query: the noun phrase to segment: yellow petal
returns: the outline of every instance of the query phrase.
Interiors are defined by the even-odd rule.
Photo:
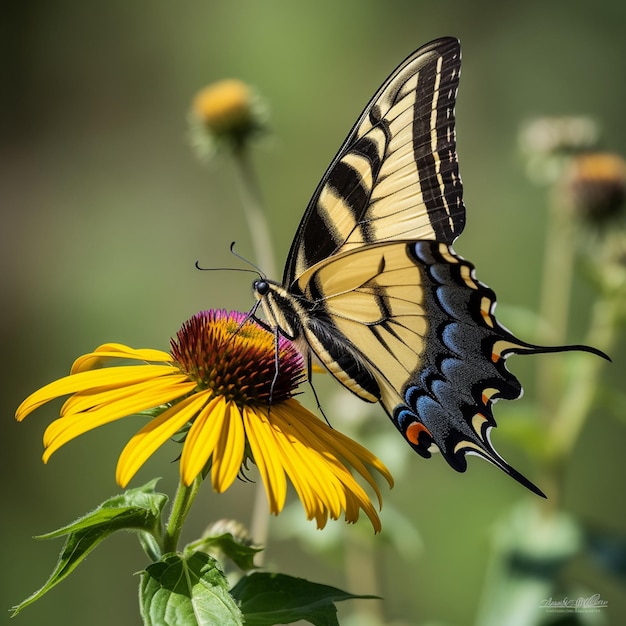
[[[341,513],[341,507],[338,501],[332,474],[328,474],[327,461],[321,459],[318,453],[306,446],[289,432],[291,426],[290,421],[283,423],[274,406],[270,417],[275,437],[275,456],[279,458],[287,475],[291,481],[305,509],[308,519],[315,517],[318,521],[318,526],[321,519],[326,519],[326,508],[332,508],[335,517]]]
[[[213,462],[211,471],[213,488],[219,493],[223,492],[232,484],[240,470],[242,464],[245,447],[245,433],[241,414],[235,402],[229,401],[226,407],[226,414],[218,441],[213,456]]]
[[[161,377],[122,387],[116,386],[99,387],[74,394],[65,402],[60,411],[61,416],[82,412],[124,397],[135,395],[141,395],[152,390],[168,388],[182,384],[189,380],[187,376],[183,374],[167,376],[167,378]],[[187,383],[191,386],[183,386],[184,391],[181,395],[192,389],[195,383]],[[152,408],[159,405],[152,405],[145,408]]]
[[[226,409],[226,402],[224,396],[216,396],[210,400],[206,406],[199,412],[186,436],[180,463],[180,473],[184,484],[189,486],[198,475],[202,471],[215,449],[225,417]]]
[[[116,401],[90,411],[65,416],[56,420],[50,424],[44,433],[44,442],[45,450],[43,456],[44,464],[48,461],[52,454],[62,446],[74,438],[98,427],[125,417],[146,409],[156,407],[184,396],[189,391],[195,387],[195,383],[188,383],[184,385],[178,385],[170,387],[162,387],[140,396],[123,397]]]
[[[289,420],[289,414],[296,415],[298,419],[290,418],[291,427],[299,438],[310,441],[312,446],[318,449],[331,451],[335,456],[345,459],[370,485],[376,492],[379,502],[382,502],[382,495],[379,488],[372,475],[365,465],[366,464],[377,470],[387,481],[390,487],[393,487],[393,478],[384,464],[371,452],[353,440],[328,426],[312,414],[295,400],[291,399],[275,407],[277,411],[285,419]]]
[[[277,514],[282,510],[285,501],[287,486],[285,474],[282,464],[276,453],[276,446],[271,426],[268,420],[266,409],[254,408],[243,406],[243,413],[244,424],[249,445],[255,462],[257,466],[265,487],[271,513]]]
[[[158,350],[150,349],[133,349],[122,344],[114,343],[108,343],[100,346],[90,353],[83,355],[74,361],[71,370],[71,374],[87,371],[100,367],[107,361],[118,358],[127,358],[150,362],[172,362],[172,357],[169,353]]]
[[[102,386],[129,385],[146,380],[177,373],[177,369],[167,365],[145,365],[143,366],[124,366],[107,369],[83,372],[61,378],[41,388],[25,399],[16,411],[16,420],[21,421],[34,410],[51,400],[58,397]]]
[[[349,443],[354,444],[357,454],[348,450],[347,455],[354,456],[367,478],[373,482],[373,477],[360,461],[357,453],[361,453],[369,460],[370,456],[377,461],[376,457],[345,436],[340,437],[342,446],[332,439],[336,433],[296,402],[289,406],[286,402],[272,407],[271,420],[276,438],[277,455],[301,500],[309,519],[315,518],[318,527],[323,528],[329,518],[338,519],[343,511],[347,522],[356,522],[361,508],[367,514],[376,532],[381,530],[380,520],[367,495],[341,460]],[[321,432],[323,437],[315,436]]]
[[[280,435],[277,439],[278,447],[281,451],[281,457],[286,472],[303,502],[308,518],[317,517],[319,512],[328,509],[335,520],[340,516],[342,508],[335,478],[330,468],[330,459],[324,459],[314,450],[305,446],[295,438],[291,441]]]
[[[159,416],[151,421],[133,436],[127,444],[119,457],[116,472],[116,480],[123,489],[143,464],[157,449],[177,432],[200,411],[207,402],[212,392],[207,390],[193,395],[172,406]]]

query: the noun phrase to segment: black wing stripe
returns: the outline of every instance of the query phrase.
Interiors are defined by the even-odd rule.
[[[354,146],[335,166],[329,174],[326,185],[320,191],[316,212],[310,217],[318,226],[311,225],[303,234],[301,252],[305,257],[298,260],[301,266],[310,266],[318,256],[329,257],[357,230],[362,241],[369,242],[372,238],[368,223],[364,218],[370,199],[373,182],[377,177],[380,169],[386,136],[385,125],[380,123],[373,133],[360,139]],[[321,229],[327,230],[331,234],[328,238],[320,236]]]
[[[455,84],[458,80],[457,58],[440,56],[438,64],[426,67],[419,76],[418,92],[423,99],[431,102],[431,112],[414,118],[413,137],[414,152],[420,184],[432,227],[438,240],[451,243],[458,233],[459,227],[455,213],[458,208],[457,200],[460,190],[454,135],[454,116],[453,112],[456,95]],[[421,111],[427,107],[417,107]],[[445,87],[440,88],[443,80]]]

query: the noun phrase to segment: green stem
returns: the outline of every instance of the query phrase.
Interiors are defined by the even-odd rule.
[[[538,365],[537,394],[539,408],[543,417],[549,455],[545,469],[546,473],[544,486],[549,497],[546,507],[554,512],[558,509],[566,467],[592,406],[600,373],[604,364],[603,359],[587,354],[580,354],[566,379],[563,370],[552,358],[542,358]],[[566,343],[575,258],[576,225],[559,198],[560,188],[557,184],[552,191],[553,195],[550,207],[542,291],[541,309],[542,321],[546,322],[549,333],[544,340],[554,345]],[[593,308],[587,339],[588,344],[606,352],[615,341],[617,321],[619,314],[618,301],[609,294],[599,299]]]
[[[179,538],[186,518],[190,510],[192,504],[197,494],[203,478],[199,476],[187,487],[181,480],[178,486],[175,498],[167,524],[163,541],[163,553],[175,552],[177,549]]]
[[[602,359],[588,355],[581,355],[578,367],[560,406],[553,418],[550,431],[550,440],[553,446],[557,461],[561,463],[565,462],[570,455],[586,420],[593,401],[600,374],[605,363]],[[588,344],[608,353],[616,340],[620,307],[617,299],[609,297],[598,301],[593,308]]]
[[[565,212],[558,194],[560,190],[557,188],[552,190],[548,219],[541,291],[539,344],[559,345],[566,343],[575,254],[573,242],[575,233],[570,220],[564,217]],[[551,421],[551,414],[556,408],[555,403],[560,394],[559,390],[560,382],[558,375],[560,371],[553,359],[543,358],[537,364],[537,391],[538,403],[542,410],[546,421]]]
[[[265,213],[259,185],[253,167],[249,152],[244,144],[233,152],[239,180],[239,185],[244,211],[255,253],[258,266],[270,277],[276,277],[276,266],[270,232]],[[251,534],[256,544],[266,546],[269,529],[269,512],[263,483],[259,482],[256,488],[251,521]],[[264,551],[256,555],[255,564],[261,567]]]
[[[245,146],[233,151],[237,171],[239,178],[239,185],[244,211],[255,253],[257,265],[270,277],[276,277],[276,267],[270,233],[263,207],[260,189],[248,151]]]
[[[359,589],[359,593],[375,596],[382,596],[379,583],[379,568],[371,536],[359,536],[352,533],[345,533],[345,567],[348,589]],[[381,602],[369,603],[361,609],[357,608],[355,612],[356,623],[361,621],[374,624],[384,624],[384,618]]]

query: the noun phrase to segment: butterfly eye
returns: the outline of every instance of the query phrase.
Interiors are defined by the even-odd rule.
[[[265,296],[270,291],[270,287],[267,281],[263,280],[256,280],[253,284],[253,289],[261,296]]]

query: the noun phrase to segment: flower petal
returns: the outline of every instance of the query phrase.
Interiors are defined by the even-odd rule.
[[[283,508],[286,496],[287,486],[283,464],[276,454],[276,448],[275,439],[267,415],[267,409],[258,407],[253,408],[248,406],[243,406],[243,419],[249,445],[254,459],[266,489],[270,511],[274,514],[278,514]]]
[[[226,414],[218,441],[213,456],[213,462],[211,471],[213,489],[219,493],[223,492],[232,484],[240,470],[243,459],[245,447],[245,433],[241,414],[239,409],[233,401],[229,401],[226,406]]]
[[[209,390],[205,390],[182,400],[168,409],[158,417],[152,420],[132,437],[123,450],[118,460],[116,471],[116,480],[123,489],[143,464],[157,449],[177,432],[200,411],[207,402],[212,392]]]
[[[292,483],[309,519],[315,519],[319,528],[343,515],[348,522],[356,522],[362,509],[370,519],[376,531],[381,530],[378,515],[357,474],[382,497],[373,475],[376,469],[392,484],[390,473],[374,455],[349,438],[333,430],[293,399],[294,391],[303,378],[303,360],[297,349],[284,338],[277,344],[273,335],[241,314],[205,310],[184,324],[171,343],[171,354],[156,350],[130,348],[122,344],[107,343],[75,360],[70,375],[41,388],[26,399],[15,414],[20,421],[37,408],[55,398],[69,395],[61,409],[61,416],[44,431],[44,461],[68,441],[99,426],[150,408],[159,416],[152,419],[130,439],[117,461],[116,480],[124,488],[154,451],[183,428],[186,434],[180,460],[181,479],[189,486],[209,465],[213,490],[223,492],[233,484],[247,453],[253,458],[265,486],[271,512],[278,514],[284,506],[288,481]],[[282,364],[277,378],[276,359]],[[115,367],[102,367],[115,361]]]
[[[51,400],[58,397],[102,386],[127,385],[146,380],[177,373],[178,370],[169,365],[146,365],[142,366],[123,366],[92,371],[88,371],[66,376],[44,386],[29,396],[18,408],[16,412],[16,420],[21,421],[34,410]]]
[[[88,411],[63,416],[50,424],[44,433],[44,443],[45,449],[43,457],[44,462],[47,462],[51,455],[63,445],[72,439],[95,428],[147,409],[156,407],[182,397],[195,388],[195,383],[178,384],[168,385],[164,380],[164,384],[140,394],[122,395],[115,400]]]
[[[289,420],[290,426],[299,438],[309,441],[313,447],[322,450],[329,450],[337,457],[345,459],[370,485],[376,492],[379,502],[382,502],[382,494],[370,471],[366,468],[366,464],[377,470],[387,481],[390,487],[393,487],[394,482],[390,472],[382,462],[368,450],[347,436],[329,427],[294,399],[290,399],[284,403],[275,407],[277,413],[282,414],[283,418]],[[298,419],[292,419],[295,413]]]
[[[226,402],[224,396],[216,396],[208,402],[195,419],[186,437],[180,462],[180,473],[184,484],[189,486],[202,470],[215,450],[226,415]]]
[[[110,385],[106,387],[98,387],[73,394],[63,405],[60,412],[61,416],[82,412],[124,397],[143,394],[151,390],[164,389],[167,384],[167,388],[185,383],[191,385],[187,376],[182,374],[168,376],[167,378],[161,377],[122,387],[118,385]],[[152,408],[159,405],[152,405],[145,408]],[[184,390],[190,389],[185,385]]]
[[[294,437],[289,438],[278,428],[276,441],[285,470],[304,505],[308,519],[316,518],[319,526],[320,516],[326,519],[328,510],[333,519],[337,519],[341,514],[343,503],[333,469],[334,459],[328,455],[322,456],[318,451],[303,444],[303,442]],[[272,414],[273,421],[279,419],[277,415]]]
[[[261,420],[259,416],[246,427],[251,448],[256,462],[263,478],[263,464],[270,458],[290,479],[303,505],[308,519],[315,519],[318,527],[323,528],[329,518],[338,519],[344,511],[347,522],[356,522],[361,509],[367,514],[376,532],[381,530],[380,520],[367,494],[341,460],[346,456],[353,456],[367,479],[376,485],[372,476],[365,466],[361,457],[369,461],[371,457],[384,467],[373,455],[343,435],[339,445],[332,438],[336,433],[294,400],[273,405],[267,421]],[[265,442],[264,450],[255,451],[250,434],[252,428],[258,433],[265,431],[265,437],[256,437]],[[314,423],[312,432],[306,427]],[[265,486],[272,481],[264,478]],[[350,449],[348,443],[353,445],[355,452]],[[259,424],[263,424],[264,429],[258,429]],[[323,437],[318,436],[318,430],[323,433]]]
[[[74,361],[71,370],[71,374],[87,371],[100,367],[107,361],[111,359],[127,358],[150,362],[164,362],[168,363],[173,361],[172,357],[169,353],[153,349],[133,349],[120,343],[108,343],[100,346],[90,353],[83,355]]]

